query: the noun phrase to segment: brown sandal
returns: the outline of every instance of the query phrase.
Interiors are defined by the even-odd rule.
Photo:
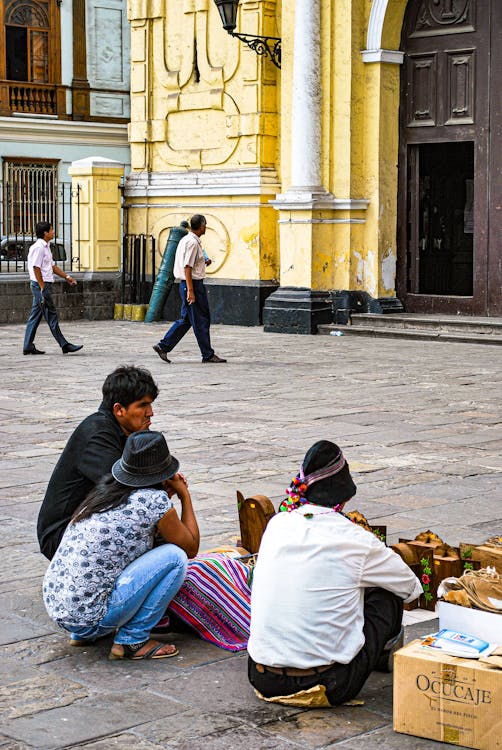
[[[168,658],[176,656],[179,652],[175,645],[162,643],[151,639],[148,640],[137,644],[113,644],[112,649],[109,654],[109,660],[129,659],[131,660],[158,659]],[[138,654],[138,652],[149,643],[153,645],[143,654]],[[174,649],[173,652],[161,654],[158,652],[167,647]],[[121,654],[114,652],[113,649],[116,646],[120,646],[123,650]]]

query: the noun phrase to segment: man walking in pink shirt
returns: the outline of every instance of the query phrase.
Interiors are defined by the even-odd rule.
[[[38,240],[30,247],[28,257],[28,266],[33,302],[26,328],[23,349],[23,355],[41,355],[45,353],[35,347],[34,340],[39,325],[43,316],[47,322],[54,337],[62,349],[63,354],[71,353],[82,349],[82,345],[77,345],[69,343],[60,330],[57,313],[52,296],[52,286],[55,274],[65,279],[72,287],[77,283],[74,278],[63,271],[55,264],[49,243],[54,237],[54,230],[50,222],[44,221],[36,224],[35,231]]]

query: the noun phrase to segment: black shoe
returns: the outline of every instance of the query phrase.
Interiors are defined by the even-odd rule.
[[[83,345],[77,345],[69,343],[66,343],[62,348],[62,353],[64,354],[77,352],[83,348]]]
[[[393,671],[393,663],[394,653],[404,646],[404,628],[402,625],[399,633],[387,642],[374,668],[374,670],[382,672],[387,672],[389,673]]]
[[[218,357],[215,353],[211,358],[204,360],[201,361],[204,363],[226,363],[227,361],[226,359]]]
[[[153,349],[159,356],[163,361],[167,363],[171,363],[171,360],[167,357],[167,353],[157,344],[152,346]]]
[[[36,347],[32,347],[34,348],[27,350],[23,350],[23,355],[41,355],[45,354],[45,352],[40,350],[37,350]]]

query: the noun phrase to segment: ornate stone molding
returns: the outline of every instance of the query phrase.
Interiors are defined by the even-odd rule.
[[[287,219],[278,220],[278,224],[308,224],[312,225],[323,224],[365,224],[367,220],[363,219],[348,218],[332,219],[327,219],[323,218],[319,219],[312,218],[304,219],[300,219],[291,218]]]
[[[127,124],[88,122],[74,122],[54,119],[17,117],[0,117],[0,140],[22,142],[49,143],[60,143],[76,145],[85,145],[92,143],[102,146],[128,146],[127,129]]]
[[[404,54],[396,50],[387,50],[382,48],[382,34],[389,0],[373,0],[371,8],[368,26],[366,50],[361,52],[364,63],[379,63],[402,64],[404,56]]]
[[[127,179],[125,192],[128,197],[174,197],[189,196],[193,197],[243,195],[276,195],[280,187],[275,170],[269,169],[251,168],[253,169],[188,171],[144,173],[146,172],[135,172],[130,174]]]
[[[364,63],[387,63],[401,65],[404,59],[404,53],[399,51],[392,50],[376,49],[374,50],[368,49],[361,52],[362,58]]]
[[[370,201],[363,199],[335,198],[332,194],[322,190],[314,191],[292,189],[286,193],[277,195],[276,199],[269,202],[278,210],[296,211],[313,210],[351,211],[358,210],[366,211]]]

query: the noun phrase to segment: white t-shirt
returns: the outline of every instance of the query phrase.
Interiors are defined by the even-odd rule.
[[[401,558],[371,533],[356,525],[342,515],[324,507],[307,504],[292,512],[280,512],[270,520],[262,540],[253,579],[251,599],[251,621],[248,651],[254,661],[268,666],[306,668],[334,663],[349,663],[364,645],[364,589],[370,587],[379,587],[389,590],[408,602],[417,598],[422,592],[421,584]]]
[[[201,242],[197,236],[192,232],[188,232],[180,241],[177,247],[174,266],[174,275],[177,280],[185,280],[185,266],[190,266],[192,269],[192,279],[204,279],[206,275],[206,269]]]
[[[53,267],[55,264],[49,244],[39,237],[29,249],[28,258],[28,266],[29,276],[31,281],[37,281],[33,268],[35,266],[41,269],[43,282],[52,283],[54,279]]]

